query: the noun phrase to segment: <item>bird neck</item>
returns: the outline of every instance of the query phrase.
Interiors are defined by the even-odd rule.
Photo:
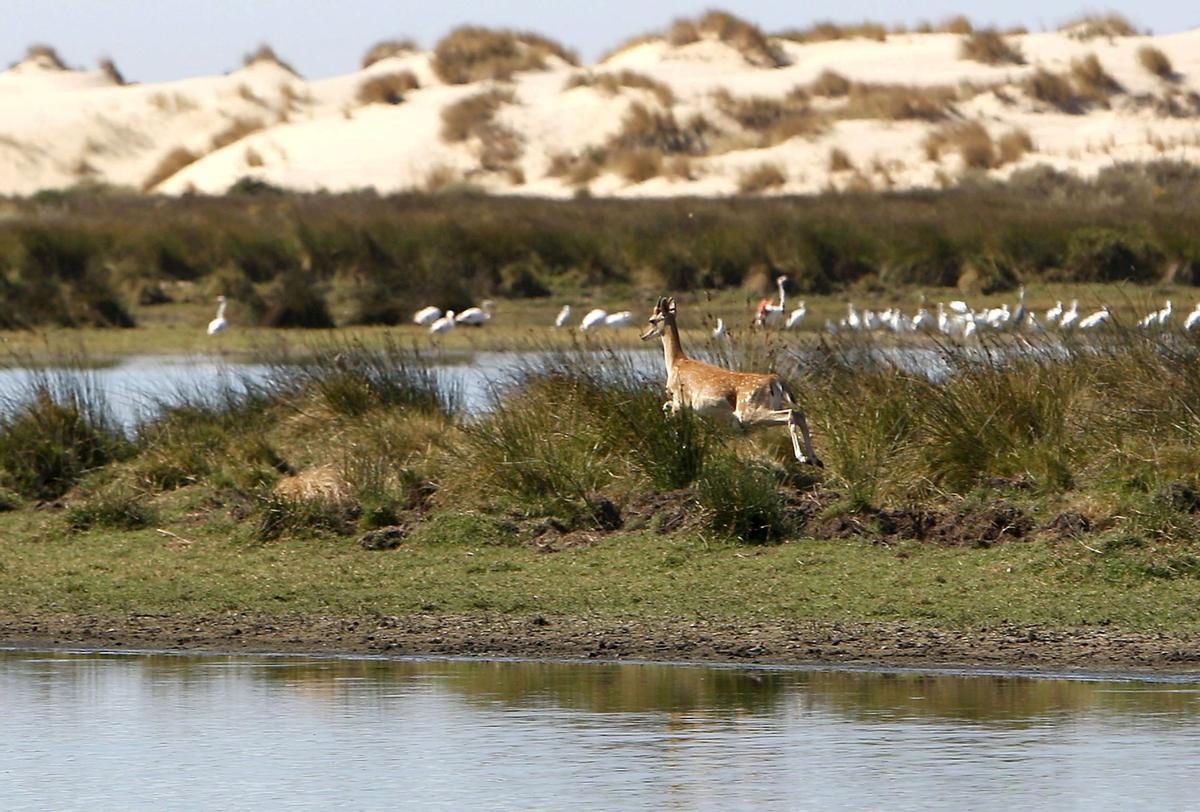
[[[216,318],[219,320],[224,319],[225,315],[226,307],[226,302],[222,301],[219,305]]]

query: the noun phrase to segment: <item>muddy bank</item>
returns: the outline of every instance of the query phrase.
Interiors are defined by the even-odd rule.
[[[541,657],[757,663],[922,666],[984,666],[1026,669],[1200,672],[1200,635],[1137,633],[1094,627],[1063,629],[1008,625],[985,628],[946,630],[905,623],[831,623],[666,619],[613,620],[539,616],[474,616],[422,615],[391,617],[262,616],[234,613],[193,617],[134,614],[25,617],[0,614],[0,645],[26,647],[143,648],[201,651]]]

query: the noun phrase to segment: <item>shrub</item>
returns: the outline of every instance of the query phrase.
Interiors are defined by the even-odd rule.
[[[126,84],[126,80],[111,58],[101,58],[98,66],[100,71],[109,78],[114,85],[122,86]]]
[[[1161,50],[1149,45],[1144,45],[1137,50],[1137,58],[1140,65],[1150,73],[1162,79],[1170,81],[1174,79],[1175,75],[1172,64],[1167,56]]]
[[[779,99],[761,96],[745,97],[735,97],[723,88],[714,95],[719,110],[734,120],[739,126],[762,136],[762,146],[771,146],[797,136],[807,136],[817,134],[824,130],[826,125],[825,117],[810,108],[806,101],[798,100],[795,95]]]
[[[622,121],[621,129],[609,139],[609,150],[617,151],[642,148],[656,151],[664,154],[703,155],[711,138],[717,131],[706,119],[697,115],[680,125],[673,112],[653,110],[639,103],[634,103],[629,108]]]
[[[406,38],[402,39],[391,39],[378,42],[366,51],[361,60],[361,68],[365,69],[384,59],[404,56],[420,50],[417,44],[413,39]]]
[[[1024,59],[1019,49],[1009,44],[1001,34],[994,29],[987,29],[972,33],[961,41],[960,48],[960,56],[965,59],[976,61],[991,65],[1006,64],[1024,64]]]
[[[725,11],[709,10],[697,21],[696,26],[700,33],[712,35],[737,50],[749,64],[759,67],[777,68],[786,64],[786,59],[782,51],[772,44],[758,27]]]
[[[183,147],[176,147],[164,155],[152,171],[143,181],[141,190],[149,192],[199,159],[201,155]]]
[[[609,164],[621,177],[632,183],[640,183],[659,176],[662,172],[663,166],[663,154],[657,150],[639,147],[620,151],[614,155]]]
[[[852,83],[844,76],[831,70],[826,69],[814,79],[809,88],[813,95],[827,97],[840,97],[848,94]]]
[[[961,15],[951,16],[939,26],[938,31],[942,33],[947,33],[963,35],[973,34],[974,28],[969,19]]]
[[[1136,36],[1138,32],[1134,25],[1126,18],[1114,12],[1103,14],[1089,14],[1075,19],[1063,25],[1058,29],[1074,39],[1085,40],[1101,37],[1111,38],[1115,37]]]
[[[517,71],[540,70],[545,69],[547,56],[555,56],[572,65],[577,65],[577,57],[561,45],[534,33],[491,29],[475,26],[463,26],[453,30],[435,45],[432,68],[443,81],[453,84],[462,84],[484,80],[507,80]]]
[[[1051,105],[1066,112],[1077,112],[1077,99],[1069,81],[1062,76],[1039,67],[1022,82],[1022,87],[1027,94],[1037,100]]]
[[[0,466],[12,488],[28,499],[49,500],[59,498],[88,473],[123,456],[128,451],[128,444],[109,412],[105,399],[92,382],[77,375],[40,373],[31,379],[23,395],[10,396],[0,411]]]
[[[985,127],[977,121],[969,122],[957,122],[941,126],[927,135],[923,143],[926,155],[931,160],[937,161],[948,148],[958,152],[966,168],[988,169],[997,165],[997,156],[993,142]]]
[[[352,533],[354,529],[353,520],[357,511],[348,510],[346,506],[324,498],[289,498],[272,493],[260,498],[257,506],[258,520],[254,537],[259,541],[270,541],[293,536],[308,536],[323,530],[341,535]]]
[[[829,21],[818,22],[806,29],[790,29],[779,32],[773,36],[803,44],[857,38],[864,38],[882,42],[886,40],[887,28],[881,24],[867,21],[857,24],[842,25]]]
[[[622,88],[649,90],[664,107],[670,107],[675,101],[674,94],[669,86],[644,74],[625,69],[618,72],[586,72],[573,74],[564,85],[564,90],[579,87],[590,87],[610,95],[618,95]]]
[[[1140,282],[1152,281],[1158,278],[1162,259],[1160,250],[1148,240],[1105,228],[1093,227],[1076,230],[1071,235],[1067,248],[1066,267],[1073,280],[1084,282],[1112,282],[1125,280]]]
[[[301,269],[288,269],[277,275],[263,295],[264,312],[260,322],[263,326],[285,328],[333,328],[335,324],[319,282]]]
[[[88,496],[85,501],[70,505],[65,514],[67,525],[74,531],[84,531],[96,528],[123,530],[137,530],[152,526],[157,520],[157,512],[146,503],[146,495],[129,489],[113,488]]]
[[[782,168],[776,164],[765,162],[742,171],[738,177],[738,191],[742,194],[754,194],[786,184],[787,177]]]
[[[515,97],[511,90],[492,89],[465,97],[454,103],[446,106],[441,112],[442,122],[441,133],[443,140],[452,143],[461,142],[478,135],[490,124],[503,105],[514,103]]]
[[[1027,131],[1021,128],[1013,128],[999,138],[996,145],[1000,164],[1015,162],[1019,160],[1028,152],[1034,151],[1035,147],[1031,137]]]
[[[264,125],[261,119],[236,117],[222,130],[213,136],[211,142],[211,149],[215,151],[238,141],[249,135],[262,130]]]
[[[933,121],[945,118],[949,108],[957,94],[953,88],[937,86],[893,85],[855,82],[850,85],[846,105],[836,114],[844,118],[864,118],[888,120],[918,120]]]
[[[356,97],[360,104],[384,104],[393,105],[401,103],[404,99],[404,94],[408,92],[419,88],[419,82],[412,71],[406,70],[391,73],[375,75],[363,81],[359,86]]]
[[[705,464],[697,485],[697,498],[703,510],[706,523],[716,531],[727,534],[747,543],[765,543],[782,537],[787,532],[786,511],[773,473],[755,462],[743,460],[730,452],[712,455]]]
[[[828,170],[831,172],[840,172],[853,170],[854,166],[847,153],[839,147],[833,147],[830,151],[828,161]]]
[[[68,67],[58,54],[55,48],[46,44],[32,44],[26,49],[25,60],[30,61],[38,61],[54,69],[63,71],[68,70]]]
[[[295,76],[299,76],[298,72],[288,63],[279,57],[269,44],[263,43],[255,50],[243,56],[243,66],[248,68],[256,64],[261,63],[273,64],[279,67]]]
[[[1121,85],[1109,74],[1105,71],[1095,54],[1089,54],[1082,59],[1072,60],[1070,71],[1079,95],[1089,100],[1100,102],[1106,101],[1113,94],[1122,91]]]

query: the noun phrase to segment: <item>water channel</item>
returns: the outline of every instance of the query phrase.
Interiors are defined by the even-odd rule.
[[[377,809],[564,809],[695,808],[716,809],[1183,809],[1200,807],[1200,683],[1183,678],[1157,682],[997,675],[538,662],[0,651],[0,793],[4,810],[312,808]]]

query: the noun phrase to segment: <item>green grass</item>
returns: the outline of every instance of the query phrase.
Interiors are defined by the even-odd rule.
[[[1195,629],[1200,577],[1154,577],[1136,562],[1142,550],[1115,546],[1097,554],[1073,542],[1004,544],[987,549],[942,548],[912,543],[889,548],[855,540],[818,541],[804,538],[778,546],[752,548],[697,536],[613,535],[594,547],[548,555],[526,546],[490,543],[501,535],[486,520],[445,518],[394,551],[372,552],[323,537],[258,544],[217,524],[191,526],[174,517],[166,526],[193,543],[184,546],[152,531],[62,533],[56,517],[21,511],[0,516],[6,551],[0,562],[0,603],[12,613],[161,612],[185,615],[228,611],[365,615],[425,612],[534,612],[613,618],[684,617],[816,620],[907,620],[949,626],[1012,623],[1059,625],[1110,623],[1122,629]]]

